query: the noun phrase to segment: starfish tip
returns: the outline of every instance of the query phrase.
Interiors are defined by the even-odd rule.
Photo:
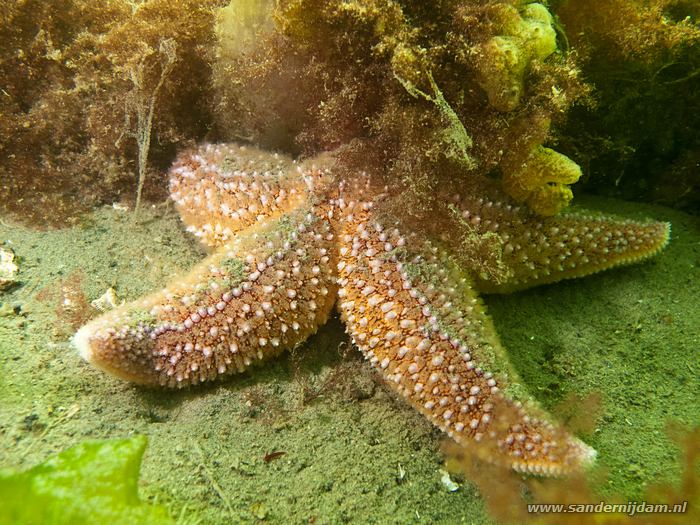
[[[597,451],[593,448],[582,441],[575,438],[576,445],[578,445],[578,459],[580,467],[584,469],[591,467],[595,462],[597,455]]]
[[[660,224],[663,228],[663,232],[660,244],[658,249],[662,249],[666,247],[670,241],[672,230],[672,224],[669,222],[661,222]]]
[[[72,345],[78,352],[81,358],[87,362],[92,362],[93,354],[93,349],[90,343],[92,332],[90,325],[88,324],[79,329],[74,335],[71,340]]]
[[[123,359],[123,354],[117,346],[112,334],[103,332],[106,324],[111,318],[100,317],[88,323],[78,330],[71,339],[71,343],[82,359],[94,367],[106,373],[123,380],[144,385],[156,384],[156,380],[147,367],[134,367],[132,361]]]

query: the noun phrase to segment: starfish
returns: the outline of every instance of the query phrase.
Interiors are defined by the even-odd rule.
[[[445,196],[446,209],[459,219],[457,236],[468,250],[483,251],[483,245],[495,247],[498,264],[484,265],[482,258],[456,258],[448,235],[420,236],[387,212],[388,188],[373,188],[371,177],[361,174],[351,180],[338,180],[333,159],[327,155],[300,164],[279,155],[239,145],[205,145],[181,154],[170,171],[170,194],[188,230],[213,251],[199,265],[161,291],[119,307],[87,323],[73,338],[83,358],[109,374],[138,384],[177,388],[225,377],[301,344],[329,318],[336,304],[353,342],[390,385],[433,423],[459,443],[473,448],[488,460],[510,466],[517,471],[546,475],[562,475],[590,462],[596,452],[558,425],[520,386],[477,294],[506,292],[580,276],[647,258],[666,246],[670,230],[669,223],[641,222],[571,214],[543,219],[515,205],[490,182],[476,179],[464,185],[464,194]]]

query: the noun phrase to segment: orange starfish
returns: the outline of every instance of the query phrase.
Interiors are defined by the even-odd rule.
[[[332,159],[318,159],[300,165],[283,157],[236,145],[208,145],[180,156],[171,171],[170,191],[187,229],[215,251],[169,287],[99,317],[80,329],[73,339],[83,357],[97,367],[120,378],[142,384],[181,387],[226,376],[302,343],[326,321],[336,303],[354,343],[392,386],[439,428],[467,447],[477,442],[490,461],[505,463],[519,471],[551,475],[568,472],[591,460],[595,451],[557,425],[518,384],[476,292],[506,292],[583,275],[652,256],[667,244],[670,225],[568,215],[541,219],[513,205],[486,181],[471,181],[465,196],[452,195],[446,206],[459,217],[464,240],[491,241],[498,255],[498,273],[474,264],[459,267],[448,248],[439,249],[378,209],[388,197],[370,188],[369,177],[360,177],[352,184],[334,179]]]

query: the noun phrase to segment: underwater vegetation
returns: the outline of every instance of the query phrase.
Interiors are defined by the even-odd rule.
[[[127,439],[83,442],[23,472],[0,470],[0,525],[62,525],[115,524],[174,525],[174,521],[163,508],[141,501],[138,496],[138,483],[141,460],[148,441],[143,435]]]
[[[527,506],[520,504],[523,498],[529,503],[555,503],[567,505],[584,505],[600,501],[596,488],[604,485],[606,476],[605,472],[598,472],[588,476],[574,475],[565,479],[551,480],[539,478],[519,479],[506,470],[491,467],[486,469],[480,460],[466,449],[449,443],[444,448],[447,458],[446,465],[453,472],[463,473],[478,486],[486,501],[491,516],[500,523],[520,523],[538,525],[556,525],[562,523],[587,525],[594,524],[624,525],[631,524],[658,525],[679,525],[697,522],[700,518],[700,427],[687,432],[670,425],[667,431],[682,448],[682,458],[683,472],[678,487],[659,482],[649,488],[643,501],[671,505],[686,503],[686,511],[682,513],[625,512],[616,514],[584,513],[565,515],[558,513],[531,513],[526,511]],[[629,499],[619,496],[613,496],[605,499],[610,503],[627,504]],[[593,422],[589,413],[579,417],[580,424],[589,425]],[[580,400],[576,403],[588,409],[592,409],[591,400]]]
[[[576,50],[584,79],[593,87],[590,103],[573,108],[565,124],[559,131],[559,147],[584,167],[582,186],[588,191],[630,199],[651,201],[692,211],[700,209],[700,29],[700,3],[694,0],[614,0],[603,2],[592,0],[553,1],[553,6],[570,47]]]
[[[221,50],[214,71],[219,127],[227,139],[247,138],[262,146],[308,155],[339,148],[347,170],[380,168],[384,182],[406,188],[405,201],[396,204],[406,210],[430,209],[430,197],[437,187],[450,181],[500,173],[506,193],[542,215],[554,215],[569,203],[572,195],[568,186],[577,180],[581,172],[570,159],[544,146],[554,122],[564,117],[568,108],[588,91],[571,56],[558,51],[553,18],[542,4],[513,1],[436,2],[429,5],[416,1],[327,2],[311,0],[280,1],[272,11],[265,3],[258,4],[257,21],[257,37],[241,43],[236,37],[252,2],[234,1],[223,12],[220,27]]]
[[[77,1],[16,1],[4,4],[2,24],[9,37],[2,46],[0,67],[5,81],[2,101],[2,205],[25,219],[59,223],[75,213],[75,208],[117,199],[138,180],[165,167],[178,146],[201,139],[216,124],[216,134],[227,139],[248,139],[265,146],[308,155],[348,144],[349,167],[366,158],[387,167],[386,177],[414,188],[437,183],[437,173],[471,171],[485,174],[500,168],[510,194],[544,214],[554,214],[572,198],[567,186],[578,178],[578,169],[567,158],[542,147],[551,126],[585,90],[571,59],[557,50],[552,17],[542,5],[517,2],[444,2],[426,11],[420,2],[279,2],[234,2],[221,14],[218,26],[220,49],[215,44],[214,9],[224,2],[112,1],[98,5]]]
[[[0,103],[0,208],[27,222],[46,225],[60,225],[96,204],[118,200],[126,190],[129,204],[145,176],[157,173],[169,162],[180,143],[202,139],[211,121],[210,109],[206,102],[211,95],[209,59],[214,41],[214,8],[224,2],[211,0],[152,0],[145,2],[110,0],[101,3],[82,0],[14,0],[2,3],[0,10],[3,41],[0,45],[0,77],[2,81]]]
[[[26,222],[58,226],[98,203],[140,201],[143,186],[151,199],[163,198],[163,172],[180,148],[201,140],[247,141],[296,155],[309,156],[342,146],[347,169],[381,167],[387,182],[406,187],[404,209],[428,209],[432,190],[446,181],[479,175],[499,178],[508,195],[542,215],[554,215],[573,198],[569,186],[583,176],[589,189],[689,207],[696,200],[699,74],[697,4],[688,0],[552,2],[552,6],[518,0],[488,0],[424,2],[384,0],[336,2],[312,0],[253,1],[111,0],[97,4],[80,0],[15,0],[3,3],[1,24],[6,37],[0,47],[1,115],[0,205]]]

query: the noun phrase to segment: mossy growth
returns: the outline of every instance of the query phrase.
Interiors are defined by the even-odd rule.
[[[338,148],[339,168],[351,173],[369,169],[381,175],[387,184],[403,186],[402,198],[426,197],[445,179],[483,176],[501,170],[505,153],[521,159],[549,139],[549,132],[531,123],[544,120],[556,123],[585,91],[571,56],[557,50],[551,17],[544,5],[518,0],[442,2],[428,6],[419,0],[286,0],[274,1],[227,0],[111,0],[97,4],[81,0],[31,0],[5,5],[2,22],[7,44],[0,53],[0,72],[6,80],[0,102],[3,161],[0,165],[0,206],[29,221],[57,224],[75,217],[78,209],[119,199],[130,201],[144,190],[147,197],[163,186],[162,175],[177,149],[208,136],[223,140],[245,141],[306,156]],[[496,90],[506,86],[518,96],[507,100]],[[506,59],[511,50],[517,59],[512,65]]]
[[[244,281],[246,276],[245,273],[246,264],[243,260],[237,257],[223,257],[219,264],[226,274],[221,281],[216,283],[226,288],[231,288],[237,286]]]
[[[193,301],[211,301],[210,293],[218,297],[221,293],[220,290],[230,290],[237,287],[245,280],[247,275],[246,268],[246,264],[241,258],[223,253],[220,258],[211,264],[219,267],[215,277],[205,282],[200,282],[195,285],[192,297]],[[220,300],[217,297],[216,301]]]
[[[503,282],[509,277],[510,271],[503,259],[503,240],[497,233],[491,232],[478,233],[472,225],[463,217],[461,212],[453,203],[448,206],[449,213],[454,221],[459,225],[458,231],[462,232],[462,236],[458,240],[458,246],[454,251],[459,266],[466,268],[479,268],[481,273],[478,277],[484,280],[490,280],[497,283]]]
[[[417,88],[414,84],[395,73],[396,78],[404,87],[409,94],[416,98],[420,97],[433,103],[437,107],[440,112],[442,117],[447,121],[447,125],[443,133],[444,141],[446,148],[445,154],[447,158],[452,158],[463,164],[466,169],[470,170],[476,167],[476,162],[470,155],[469,151],[473,145],[473,141],[464,127],[458,116],[451,107],[444,97],[434,80],[432,75],[429,71],[427,74],[432,94],[428,94]],[[396,59],[396,53],[393,58]]]
[[[88,441],[75,446],[24,472],[0,470],[0,524],[48,524],[53,525],[124,524],[167,525],[175,523],[164,508],[142,501],[138,495],[138,483],[141,461],[147,442],[145,436],[136,436],[131,438],[106,441]]]
[[[131,328],[135,328],[141,326],[148,327],[146,326],[151,326],[156,322],[157,318],[149,311],[138,309],[134,309],[128,312],[128,319],[127,326]]]
[[[162,195],[162,174],[181,145],[202,139],[210,126],[210,67],[214,30],[214,8],[224,5],[226,0],[150,0],[135,2],[128,0],[93,2],[85,0],[31,0],[3,2],[0,24],[5,41],[0,52],[0,76],[4,79],[0,104],[0,134],[4,137],[0,147],[0,209],[15,215],[20,220],[46,226],[63,224],[93,205],[122,199],[132,203],[137,193],[137,180],[150,176],[152,184],[145,187],[147,195]]]
[[[523,160],[550,138],[550,124],[560,122],[570,106],[587,93],[571,54],[559,50],[552,17],[543,5],[519,0],[426,3],[415,0],[326,1],[316,0],[286,0],[258,3],[258,11],[251,13],[249,1],[237,0],[220,13],[218,24],[219,50],[213,78],[217,93],[218,128],[223,137],[234,140],[244,137],[263,146],[308,156],[335,149],[339,171],[348,177],[365,169],[396,190],[404,215],[428,205],[435,188],[447,181],[489,176],[502,170],[504,158]],[[507,85],[516,86],[517,96],[507,101],[495,91]],[[504,61],[507,46],[517,52],[517,64],[510,68]],[[242,19],[255,21],[247,31],[235,32]]]
[[[697,115],[700,104],[700,3],[692,0],[611,0],[604,2],[593,0],[559,0],[552,5],[571,46],[578,50],[584,74],[594,87],[595,104],[574,108],[565,126],[560,129],[558,148],[586,168],[581,184],[589,191],[628,199],[650,201],[691,210],[700,210],[700,120]]]
[[[521,0],[479,0],[430,4],[413,0],[286,0],[274,1],[227,0],[111,0],[96,4],[81,0],[30,0],[3,4],[1,24],[6,36],[0,55],[0,73],[4,79],[1,112],[0,208],[30,222],[56,225],[75,218],[80,209],[115,200],[134,201],[139,177],[147,196],[163,196],[162,174],[178,148],[206,137],[252,142],[306,156],[343,146],[338,156],[348,173],[368,168],[407,191],[396,192],[407,200],[428,196],[445,180],[504,173],[550,142],[588,170],[584,181],[590,189],[691,207],[697,203],[700,184],[697,168],[700,133],[695,117],[700,78],[700,37],[698,4],[689,0],[551,1],[549,5]],[[549,202],[533,209],[551,212],[565,206],[572,194],[560,187],[539,199]],[[574,106],[588,94],[576,64],[585,64],[587,77],[597,88],[596,105]],[[573,118],[563,119],[573,105]]]

